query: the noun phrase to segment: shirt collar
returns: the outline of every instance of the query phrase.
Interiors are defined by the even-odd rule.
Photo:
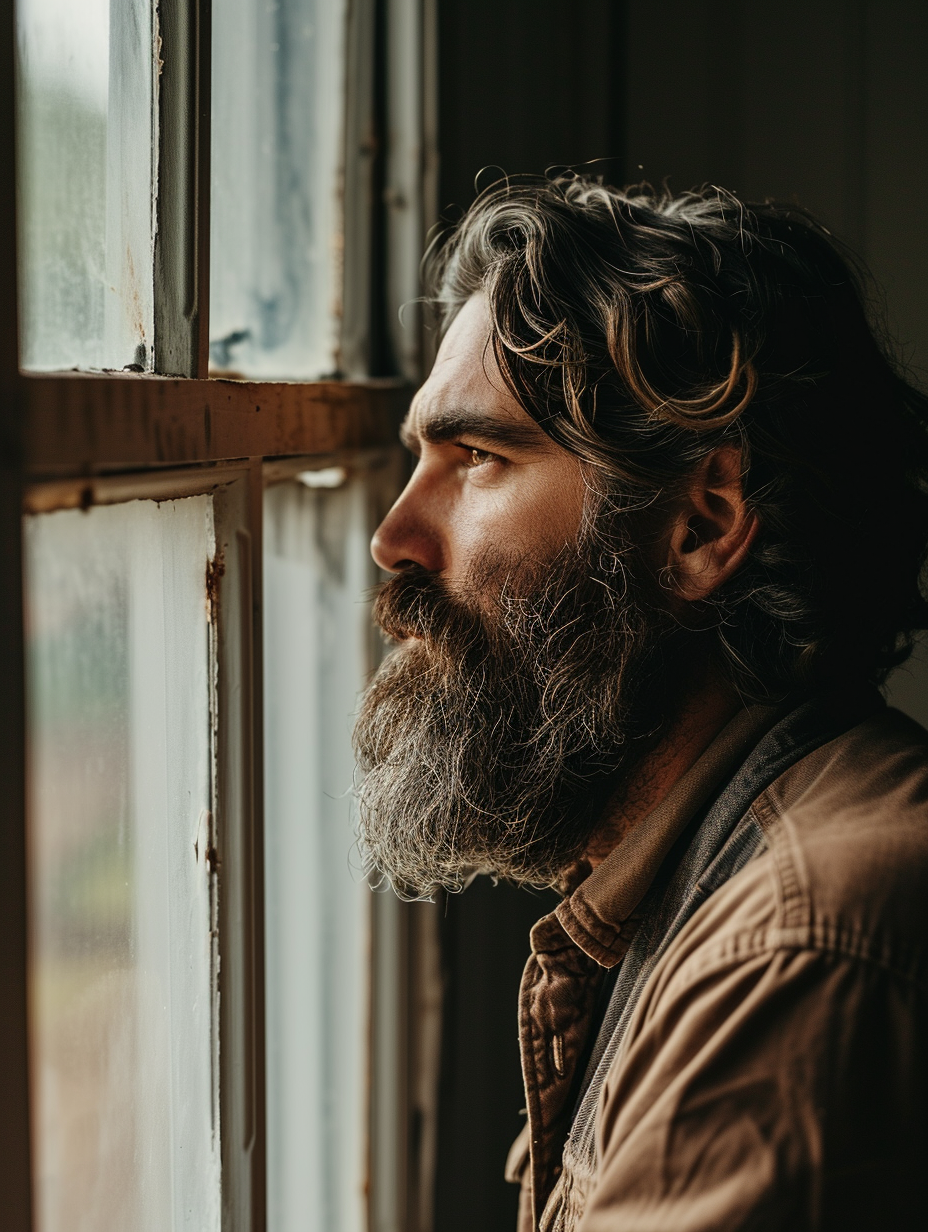
[[[672,846],[691,819],[734,772],[757,743],[790,708],[754,705],[739,712],[719,733],[690,769],[676,782],[662,802],[631,829],[606,858],[553,913],[561,927],[574,944],[602,967],[612,968],[623,958],[637,925],[636,911]],[[539,948],[547,948],[549,928],[537,927]]]

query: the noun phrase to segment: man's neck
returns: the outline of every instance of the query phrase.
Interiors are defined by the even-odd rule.
[[[661,803],[675,784],[694,764],[721,730],[744,705],[730,687],[711,678],[700,689],[689,695],[672,722],[667,733],[643,761],[630,780],[616,790],[606,807],[602,821],[585,855],[592,869],[599,865],[629,832]]]

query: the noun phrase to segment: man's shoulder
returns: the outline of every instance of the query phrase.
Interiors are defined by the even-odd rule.
[[[766,838],[757,855],[705,900],[667,949],[654,973],[647,999],[653,1009],[660,1000],[698,995],[715,980],[745,980],[746,986],[775,968],[770,991],[792,978],[829,980],[838,963],[864,980],[864,970],[880,967],[890,979],[918,985],[928,994],[928,732],[897,711],[884,710],[799,761],[754,801],[748,816],[760,823]]]
[[[928,730],[898,710],[884,708],[800,759],[763,792],[757,808],[782,815],[788,812],[793,824],[805,833],[828,834],[835,830],[863,827],[888,820],[891,814],[899,821],[925,817],[928,804]]]
[[[704,900],[654,966],[602,1089],[598,1126],[600,1170],[589,1209],[606,1213],[590,1227],[611,1227],[625,1208],[637,1214],[660,1195],[663,1226],[676,1227],[695,1203],[712,1212],[703,1226],[747,1226],[751,1212],[772,1212],[774,1198],[784,1203],[777,1227],[797,1224],[788,1197],[812,1187],[838,1212],[828,1226],[850,1226],[844,1212],[853,1206],[853,1227],[882,1227],[867,1204],[876,1185],[881,1209],[924,1210],[925,1070],[923,1051],[928,1010],[928,734],[899,713],[886,710],[805,757],[759,796],[743,820],[745,831],[761,823],[766,841],[750,861]],[[893,1214],[886,1226],[911,1225]]]
[[[920,966],[928,930],[928,731],[899,711],[886,708],[799,761],[759,797],[753,808],[765,831],[768,845],[767,862],[776,893],[777,932],[783,943],[832,948],[909,969]]]

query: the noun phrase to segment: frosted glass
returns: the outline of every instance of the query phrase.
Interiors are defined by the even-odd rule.
[[[344,133],[345,0],[213,0],[210,358],[213,369],[266,378],[315,378],[332,373],[337,366],[341,255],[340,171]]]
[[[152,368],[153,319],[153,194],[152,123],[153,31],[152,0],[19,0],[17,6],[22,366],[31,370]]]
[[[211,497],[146,502],[29,516],[25,528],[28,639],[31,945],[30,978],[37,1232],[219,1232],[219,1130],[213,1026],[214,975],[210,854],[210,633],[204,583],[207,561],[214,553]]]
[[[311,489],[294,482],[269,488],[265,498],[266,930],[268,1190],[269,1232],[361,1232],[365,1227],[366,1072],[369,892],[356,867],[348,794],[354,769],[349,735],[365,670],[370,623],[363,595],[370,582],[367,501],[362,481],[356,480],[337,490]]]

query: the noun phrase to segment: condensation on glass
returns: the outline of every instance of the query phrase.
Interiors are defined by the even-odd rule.
[[[30,515],[25,527],[29,711],[30,987],[37,1232],[220,1232],[218,1088],[215,1047],[215,898],[210,865],[212,638],[204,578],[215,546],[210,496]]]
[[[153,321],[153,0],[17,0],[20,220],[21,340],[23,367],[34,370],[81,369],[151,370]]]
[[[344,115],[345,1],[341,0],[213,0],[210,358],[212,370],[260,378],[313,379],[332,374],[338,367],[342,232],[340,198]]]
[[[276,1232],[363,1232],[365,1221],[365,1165],[370,891],[363,880],[354,846],[349,796],[354,768],[349,735],[368,661],[370,618],[364,595],[370,584],[368,501],[363,481],[354,479],[335,489],[290,482],[269,488],[265,498],[265,671],[267,1108],[269,1228]]]

